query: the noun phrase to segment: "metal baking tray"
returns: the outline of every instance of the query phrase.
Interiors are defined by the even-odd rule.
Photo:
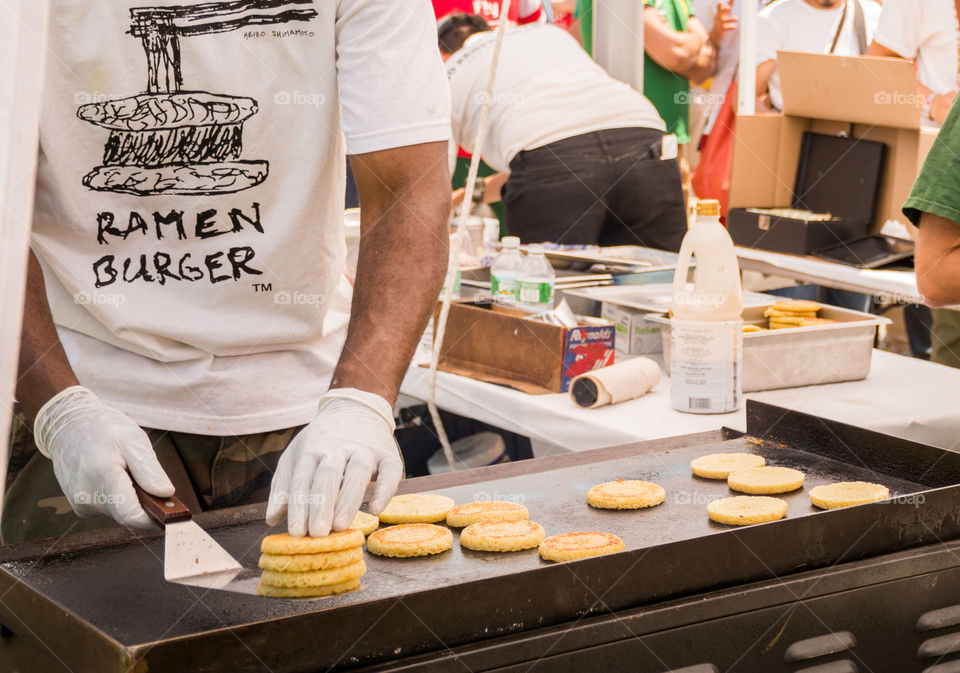
[[[653,283],[641,285],[627,285],[600,287],[588,287],[563,290],[563,294],[576,314],[598,316],[601,312],[601,303],[612,303],[634,310],[657,314],[668,312],[672,301],[673,288],[672,283]],[[779,298],[768,294],[743,291],[743,302],[745,307],[768,306]]]
[[[891,323],[890,319],[854,310],[824,305],[819,317],[837,321],[833,324],[747,333],[743,335],[743,365],[742,372],[744,393],[859,380],[865,379],[869,374],[878,326]],[[661,332],[665,372],[670,375],[670,319],[663,315],[651,316],[646,319],[661,326]],[[756,306],[743,310],[744,324],[764,325],[766,320],[763,314],[767,306]]]
[[[556,268],[586,268],[596,265],[623,270],[645,271],[668,270],[673,271],[680,256],[675,253],[639,246],[626,245],[622,246],[584,246],[579,249],[548,244],[544,248],[544,253]]]
[[[162,581],[162,538],[155,536],[109,542],[109,533],[76,535],[89,543],[49,540],[0,549],[0,622],[76,672],[112,673],[131,670],[270,671],[338,670],[432,651],[749,582],[960,537],[960,454],[751,401],[747,406],[748,435],[723,441],[718,432],[708,444],[698,436],[521,462],[417,480],[418,490],[445,493],[459,502],[487,499],[520,499],[549,533],[602,529],[622,536],[626,552],[563,564],[545,563],[534,550],[501,555],[453,549],[438,556],[407,560],[367,557],[369,569],[358,592],[316,600],[279,600],[191,588]],[[784,496],[790,507],[786,520],[735,529],[710,522],[704,510],[709,500],[730,495],[725,483],[694,478],[688,468],[693,457],[721,451],[751,451],[763,454],[770,464],[799,467],[808,475],[805,490]],[[599,511],[586,506],[585,493],[591,485],[621,477],[653,480],[667,489],[667,501],[654,509],[629,512]],[[818,484],[861,478],[889,486],[891,500],[826,512],[811,507],[806,491]],[[256,567],[259,542],[269,531],[257,506],[256,519],[210,530],[214,537],[247,567]],[[438,490],[434,484],[459,484]]]

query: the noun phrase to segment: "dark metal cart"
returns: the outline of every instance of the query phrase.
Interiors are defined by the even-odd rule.
[[[113,671],[563,671],[723,673],[960,672],[960,610],[960,543],[948,541],[960,538],[960,455],[768,405],[749,403],[747,436],[714,432],[405,481],[404,491],[443,492],[459,501],[520,498],[549,533],[600,529],[622,536],[626,552],[564,564],[543,563],[534,550],[498,556],[455,549],[438,556],[407,560],[368,557],[369,570],[358,592],[312,601],[278,600],[190,588],[163,582],[158,536],[137,538],[118,530],[14,546],[0,551],[0,621],[13,633],[4,646],[38,670]],[[707,520],[706,502],[729,494],[725,483],[691,477],[688,466],[691,458],[713,452],[747,450],[763,454],[771,464],[799,467],[808,475],[805,490],[786,495],[788,518],[768,524],[734,529]],[[255,568],[260,538],[267,533],[261,505],[197,518],[243,564]],[[665,486],[667,502],[650,510],[615,512],[589,509],[583,496],[591,485],[619,477],[649,479]],[[822,483],[856,479],[879,482],[891,488],[889,501],[824,512],[810,506],[807,490]]]

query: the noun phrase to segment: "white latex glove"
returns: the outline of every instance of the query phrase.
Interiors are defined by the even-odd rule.
[[[343,530],[349,527],[360,507],[368,484],[375,475],[376,483],[368,510],[379,515],[396,491],[403,473],[403,463],[393,433],[395,426],[392,407],[383,397],[372,393],[350,388],[330,390],[320,401],[318,415],[294,439],[281,456],[272,483],[266,517],[268,525],[278,525],[286,517],[290,536],[327,536],[331,530]]]
[[[123,413],[104,404],[89,390],[79,385],[65,389],[50,400],[38,412],[34,425],[35,444],[42,454],[53,461],[55,475],[74,512],[81,517],[103,514],[128,527],[147,529],[155,527],[140,505],[127,470],[144,490],[158,497],[167,497],[174,494],[174,486],[162,468],[146,433]]]

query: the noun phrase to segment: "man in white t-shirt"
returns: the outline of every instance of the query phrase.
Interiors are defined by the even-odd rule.
[[[757,79],[758,111],[782,110],[783,103],[776,61],[778,51],[793,51],[854,56],[866,53],[882,8],[872,0],[776,0],[759,13],[757,23]]]
[[[429,0],[240,1],[184,4],[167,0],[53,0],[41,135],[41,153],[18,386],[21,439],[13,457],[15,477],[4,508],[4,543],[100,527],[115,521],[131,527],[149,527],[130,480],[157,496],[179,495],[194,510],[268,499],[267,522],[285,525],[292,535],[319,535],[349,527],[372,477],[378,477],[369,510],[385,507],[403,473],[394,435],[393,401],[441,286],[447,264],[449,100]],[[362,235],[355,289],[344,279],[344,154],[350,154],[362,206]]]
[[[958,82],[958,10],[960,0],[925,0],[918,2],[911,0],[885,0],[869,54],[877,56],[898,57],[915,61],[917,68],[917,77],[927,97],[925,111],[930,118],[940,123],[944,121],[956,94]]]
[[[491,201],[502,195],[506,230],[524,241],[612,245],[631,244],[677,251],[687,226],[674,136],[664,136],[665,125],[648,99],[625,84],[612,78],[584,52],[574,37],[557,27],[548,24],[510,28],[505,35],[481,156],[499,175],[489,179],[485,196]],[[454,140],[469,147],[475,140],[488,84],[495,35],[478,15],[459,15],[453,25],[442,26],[438,37],[450,84]],[[506,179],[501,191],[495,188]]]

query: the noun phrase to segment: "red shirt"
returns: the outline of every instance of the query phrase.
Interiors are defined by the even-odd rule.
[[[493,29],[499,21],[502,5],[502,0],[433,0],[436,18],[441,18],[452,12],[457,11],[473,14],[478,14],[486,19]],[[540,0],[533,2],[521,0],[512,0],[510,11],[510,19],[512,23],[519,24],[531,23],[539,20],[542,13],[542,6]],[[536,4],[534,9],[526,9],[521,15],[521,6]]]

